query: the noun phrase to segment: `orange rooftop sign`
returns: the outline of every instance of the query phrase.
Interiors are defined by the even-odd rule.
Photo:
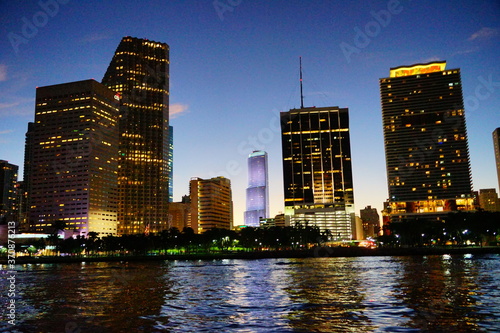
[[[390,69],[390,77],[398,77],[415,75],[420,74],[424,74],[441,71],[444,71],[446,66],[446,61],[441,62],[435,62],[424,64],[418,64],[411,66],[403,66]]]

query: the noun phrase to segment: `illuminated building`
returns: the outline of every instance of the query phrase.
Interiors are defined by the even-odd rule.
[[[233,212],[231,186],[230,180],[224,177],[215,177],[210,179],[192,178],[190,182],[191,220],[191,227],[195,233],[202,233],[210,229],[215,228],[232,229],[233,223]]]
[[[499,189],[500,191],[500,128],[496,128],[493,133],[493,137],[494,149],[496,165],[498,179],[498,183]]]
[[[446,62],[436,62],[425,64],[421,64],[391,68],[389,77],[380,79],[380,87],[389,197],[387,211],[393,222],[417,219],[438,220],[450,211],[474,209],[466,128],[461,84],[460,69],[445,70]]]
[[[500,201],[497,194],[496,189],[492,188],[490,189],[480,189],[479,192],[479,202],[480,208],[486,211],[496,212],[500,211]]]
[[[269,208],[268,179],[268,164],[267,153],[263,151],[253,151],[248,158],[248,187],[246,190],[246,209],[244,216],[244,221],[246,226],[257,227],[260,225],[259,219],[268,217]]]
[[[18,166],[11,164],[7,161],[0,159],[0,223],[11,222],[18,222],[18,193],[17,186],[18,170]]]
[[[23,199],[20,205],[20,230],[23,232],[30,232],[29,215],[29,209],[30,205],[29,201],[30,185],[31,164],[33,152],[33,134],[35,126],[33,122],[28,122],[28,129],[25,135],[24,165],[23,172],[23,182],[22,191],[21,195]]]
[[[372,208],[371,206],[368,206],[360,210],[360,217],[362,221],[363,234],[364,238],[373,237],[371,238],[378,236],[378,232],[380,231],[380,218],[376,208]]]
[[[168,183],[169,189],[168,196],[169,202],[173,202],[173,150],[173,127],[169,125],[168,134],[169,139],[168,164],[167,162],[168,168],[168,174],[170,175],[168,181],[170,182]]]
[[[130,37],[124,37],[118,46],[111,62],[102,80],[103,84],[110,88],[121,96],[119,128],[120,135],[118,184],[119,190],[118,223],[118,234],[155,233],[168,228],[169,178],[170,162],[169,117],[169,45],[162,43]]]
[[[189,196],[183,196],[181,202],[174,202],[170,203],[169,208],[169,214],[171,218],[169,220],[169,228],[176,228],[180,231],[187,227],[191,227],[191,204]]]
[[[271,227],[284,227],[288,226],[284,214],[279,214],[272,218],[261,218],[259,221],[260,227],[266,228]]]
[[[96,81],[92,80],[81,81],[36,88],[36,96],[35,122],[30,131],[30,141],[32,145],[28,150],[31,155],[29,159],[29,222],[32,231],[53,233],[53,222],[60,220],[65,222],[67,231],[74,231],[75,235],[87,236],[89,232],[98,232],[101,236],[116,234],[117,210],[118,130],[119,104],[115,93]]]
[[[322,230],[329,230],[334,240],[348,240],[352,238],[351,220],[354,216],[354,207],[348,112],[348,108],[328,107],[306,107],[308,108],[292,109],[287,112],[281,112],[282,146],[285,207],[285,215],[291,226],[301,223],[317,226]]]

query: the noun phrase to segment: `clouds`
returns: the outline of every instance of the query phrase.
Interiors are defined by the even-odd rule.
[[[472,41],[486,40],[489,39],[493,38],[499,35],[499,31],[500,30],[487,27],[484,27],[479,30],[473,33],[467,40],[471,42]]]
[[[170,119],[173,119],[179,117],[179,116],[189,112],[189,106],[185,104],[178,103],[174,103],[169,106],[169,113]]]
[[[2,101],[2,97],[0,95],[0,118],[3,117],[22,116],[20,117],[32,116],[34,113],[34,98],[16,97],[16,96],[8,98],[7,97],[8,101]]]

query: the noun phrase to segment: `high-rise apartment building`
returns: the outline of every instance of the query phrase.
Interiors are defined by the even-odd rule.
[[[118,185],[119,189],[118,234],[131,234],[147,232],[158,232],[168,228],[169,176],[169,155],[170,149],[169,130],[169,46],[164,43],[130,37],[123,37],[101,82],[121,96],[119,129],[120,133]]]
[[[18,170],[18,166],[10,163],[4,160],[0,160],[0,223],[11,222],[18,222],[18,192],[17,188]]]
[[[215,228],[232,229],[233,225],[233,210],[231,186],[230,180],[224,177],[215,177],[210,179],[192,178],[190,182],[191,221],[191,227],[195,233],[202,233],[210,229]]]
[[[500,190],[500,128],[496,128],[493,132],[493,140],[495,157],[497,173],[499,190]]]
[[[306,107],[281,113],[282,146],[285,208],[285,215],[289,220],[292,226],[300,223],[318,226],[322,230],[329,230],[334,240],[347,240],[352,238],[351,220],[354,216],[354,206],[348,109],[335,107]]]
[[[246,190],[246,210],[244,214],[244,222],[246,226],[259,227],[260,223],[259,218],[268,218],[269,210],[269,200],[268,177],[268,164],[267,153],[263,151],[253,151],[248,158],[248,187]]]
[[[37,88],[36,97],[35,122],[29,129],[29,140],[27,140],[27,156],[28,172],[25,176],[30,184],[28,189],[29,205],[29,221],[32,232],[54,232],[53,224],[57,221],[65,221],[67,231],[73,231],[75,235],[87,236],[89,232],[98,232],[101,236],[116,234],[117,210],[118,132],[119,105],[116,94],[95,80],[80,81]]]
[[[417,218],[435,220],[451,211],[473,209],[472,186],[460,71],[460,69],[446,69],[446,61],[391,68],[389,77],[380,79],[380,86],[389,196],[389,209],[392,222]]]

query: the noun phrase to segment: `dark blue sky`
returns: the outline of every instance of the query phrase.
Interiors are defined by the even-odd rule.
[[[283,210],[281,143],[277,119],[280,111],[300,106],[298,75],[298,56],[303,58],[305,106],[346,106],[350,110],[354,187],[356,210],[372,205],[380,210],[387,195],[387,190],[378,79],[389,76],[389,67],[446,59],[448,68],[460,68],[462,72],[474,189],[497,187],[491,132],[500,125],[500,1],[461,0],[453,1],[408,0],[372,1],[256,1],[242,0],[194,1],[97,1],[53,0],[27,1],[13,0],[0,3],[0,157],[22,167],[27,122],[34,119],[35,87],[93,78],[100,81],[121,38],[128,35],[168,43],[170,48],[171,123],[174,127],[174,200],[187,193],[190,177],[209,177],[223,175],[231,179],[235,206],[235,224],[242,223],[247,182],[247,156],[254,149],[265,149],[269,154],[271,209],[273,215]]]

